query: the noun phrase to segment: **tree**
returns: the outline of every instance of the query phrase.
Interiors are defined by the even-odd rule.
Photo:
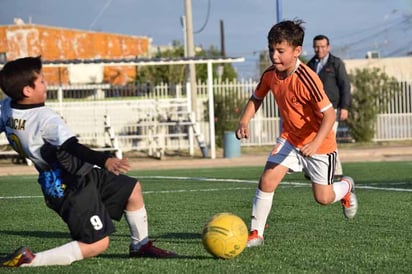
[[[214,110],[215,116],[216,142],[217,146],[222,146],[224,130],[233,130],[237,124],[237,119],[240,117],[239,108],[243,102],[240,101],[234,93],[236,91],[230,91],[222,93],[228,95],[222,95],[214,94]],[[172,84],[184,83],[185,79],[185,65],[164,65],[162,66],[148,66],[142,67],[138,70],[136,81],[142,84],[148,83],[153,84],[165,83]],[[237,74],[231,63],[216,64],[215,62],[212,66],[213,78],[218,79],[218,66],[223,66],[222,74],[219,79],[223,81],[237,79]],[[184,48],[178,41],[174,41],[172,49],[157,53],[154,58],[174,57],[175,58],[184,56]],[[214,58],[221,57],[221,52],[212,45],[208,50],[202,50],[196,53],[196,57]],[[207,70],[207,64],[196,64],[196,73],[197,79],[205,83],[208,77]],[[206,108],[204,113],[206,121],[208,121],[208,102],[205,103]]]
[[[223,70],[222,72],[221,79],[222,81],[227,80],[232,80],[237,78],[237,74],[232,65],[232,64],[228,63],[224,63],[222,64],[212,64],[213,78],[216,79],[218,78],[217,69],[218,66],[223,66]],[[197,53],[196,56],[200,57],[211,58],[221,57],[221,52],[216,48],[212,45],[207,51],[202,50],[202,51]],[[196,67],[197,74],[197,78],[205,82],[207,79],[207,65],[205,64],[197,64]]]
[[[378,68],[373,68],[371,69],[356,69],[354,73],[349,75],[352,86],[352,101],[350,109],[350,114],[348,120],[348,128],[349,126],[351,136],[358,142],[371,142],[375,135],[375,127],[378,114],[387,108],[390,98],[396,94],[399,90],[399,86],[394,77],[390,77]]]
[[[146,83],[157,84],[161,83],[178,84],[185,82],[185,65],[163,65],[161,66],[145,66],[139,68],[136,79],[137,83]],[[172,48],[165,51],[157,52],[154,58],[184,58],[184,48],[179,41],[173,41]],[[237,78],[237,74],[231,63],[223,63],[223,73],[221,77],[222,80],[228,79],[231,80]],[[196,53],[196,57],[202,57],[211,58],[220,57],[221,53],[212,45],[209,50],[202,50]],[[197,80],[206,81],[207,79],[207,64],[196,64],[196,72]],[[217,67],[220,64],[213,64],[213,77],[217,79]]]
[[[272,63],[270,59],[268,50],[264,50],[259,52],[259,59],[258,64],[260,76],[270,65],[271,67]],[[309,61],[307,57],[302,55],[299,58],[301,62],[305,63],[305,64]]]
[[[136,82],[142,84],[150,83],[151,85],[155,85],[161,83],[175,84],[184,82],[185,76],[185,65],[160,65],[156,66],[145,66],[139,67],[136,78]],[[159,52],[155,54],[154,58],[176,58],[184,56],[184,49],[182,45],[177,41],[173,41],[171,48],[164,51]]]
[[[236,129],[244,102],[244,100],[238,97],[235,90],[227,90],[229,91],[219,94],[214,92],[214,110],[215,134],[216,138],[215,140],[217,147],[223,147],[224,131],[233,131]],[[205,121],[209,121],[208,105],[209,101],[208,100],[204,103],[206,107],[204,113]]]
[[[270,60],[268,50],[264,50],[259,53],[259,75],[263,75],[262,74],[265,70],[267,68],[272,64]]]

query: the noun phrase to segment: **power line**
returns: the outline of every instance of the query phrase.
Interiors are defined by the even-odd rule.
[[[374,30],[379,29],[382,27],[389,28],[390,25],[395,24],[395,25],[400,23],[396,21],[400,20],[397,18],[390,22],[386,22],[368,27],[363,29],[357,30],[359,31],[352,32],[349,34],[344,34],[333,36],[332,35],[331,40],[336,40],[343,39],[347,40],[349,35],[349,37],[353,36],[356,36],[360,34],[367,33],[365,32],[369,33]]]
[[[387,53],[386,56],[391,57],[396,56],[403,52],[406,54],[409,50],[408,47],[412,42],[412,39],[408,41],[406,41],[402,44],[404,45],[402,45],[396,49],[391,51],[392,52]],[[406,44],[407,46],[405,46]]]
[[[203,31],[207,25],[209,20],[210,14],[211,4],[211,0],[208,0],[208,2],[207,13],[206,18],[204,23],[200,29],[194,32],[194,34],[197,34]]]
[[[374,32],[368,32],[368,34],[367,35],[362,37],[360,39],[353,41],[351,41],[347,44],[360,43],[370,39],[388,31],[389,30],[398,26],[404,23],[405,21],[406,20],[402,20],[402,21],[394,23],[390,25],[385,25],[387,26],[382,29],[379,29]],[[353,34],[348,37],[347,35],[345,38],[346,42],[350,36],[356,36]],[[365,30],[360,32],[358,33],[361,33],[367,31]]]
[[[102,8],[94,19],[91,24],[90,24],[88,29],[91,30],[94,25],[104,12],[109,6],[113,0],[108,0],[104,6]]]
[[[388,54],[384,54],[392,44],[396,44],[397,47],[401,43],[404,47],[406,44],[404,39],[399,39],[399,37],[409,36],[405,33],[412,29],[410,27],[411,23],[409,17],[403,17],[401,21],[397,20],[392,22],[390,25],[376,31],[360,38],[356,40],[348,41],[341,47],[334,47],[344,53],[351,52],[351,55],[361,55],[372,49],[380,50],[381,56],[385,56],[387,55],[391,56],[400,51],[395,49]],[[406,32],[401,30],[406,28]]]

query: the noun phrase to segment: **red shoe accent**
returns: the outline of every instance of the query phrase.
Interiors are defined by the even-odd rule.
[[[160,258],[172,258],[177,257],[177,254],[171,251],[164,250],[154,246],[152,241],[149,241],[149,242],[142,246],[137,250],[133,250],[131,249],[129,253],[129,257],[141,257]]]
[[[12,254],[1,260],[1,267],[18,267],[22,265],[23,264],[27,264],[31,263],[35,256],[27,247],[21,247],[18,249]]]
[[[350,206],[350,201],[351,195],[352,185],[350,181],[344,178],[342,178],[342,181],[344,181],[348,183],[349,187],[349,189],[346,195],[341,199],[341,203],[344,208],[349,208]]]
[[[258,233],[258,231],[256,230],[252,230],[254,231],[251,231],[248,237],[248,241],[258,238],[259,238]]]

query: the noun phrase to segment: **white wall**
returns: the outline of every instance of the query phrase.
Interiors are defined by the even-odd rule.
[[[365,59],[352,59],[344,60],[345,65],[348,73],[353,73],[355,69],[360,69],[377,67],[390,76],[392,76],[399,80],[408,80],[412,79],[412,56],[410,57],[401,57],[387,58]]]
[[[72,84],[83,84],[98,83],[102,83],[103,81],[104,71],[103,65],[97,64],[78,64],[69,66],[68,67],[69,82]]]

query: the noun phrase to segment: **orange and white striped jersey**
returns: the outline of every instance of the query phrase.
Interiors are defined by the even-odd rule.
[[[267,68],[262,75],[260,81],[253,94],[254,98],[262,101],[267,94],[271,90],[279,108],[282,121],[282,131],[280,137],[287,140],[296,147],[299,148],[313,140],[319,130],[323,117],[322,112],[329,108],[333,107],[324,90],[323,85],[316,73],[311,70],[308,66],[298,60],[296,66],[295,71],[284,79],[279,79],[274,66]],[[316,154],[324,154],[334,152],[337,148],[335,134],[332,129],[319,148]]]

